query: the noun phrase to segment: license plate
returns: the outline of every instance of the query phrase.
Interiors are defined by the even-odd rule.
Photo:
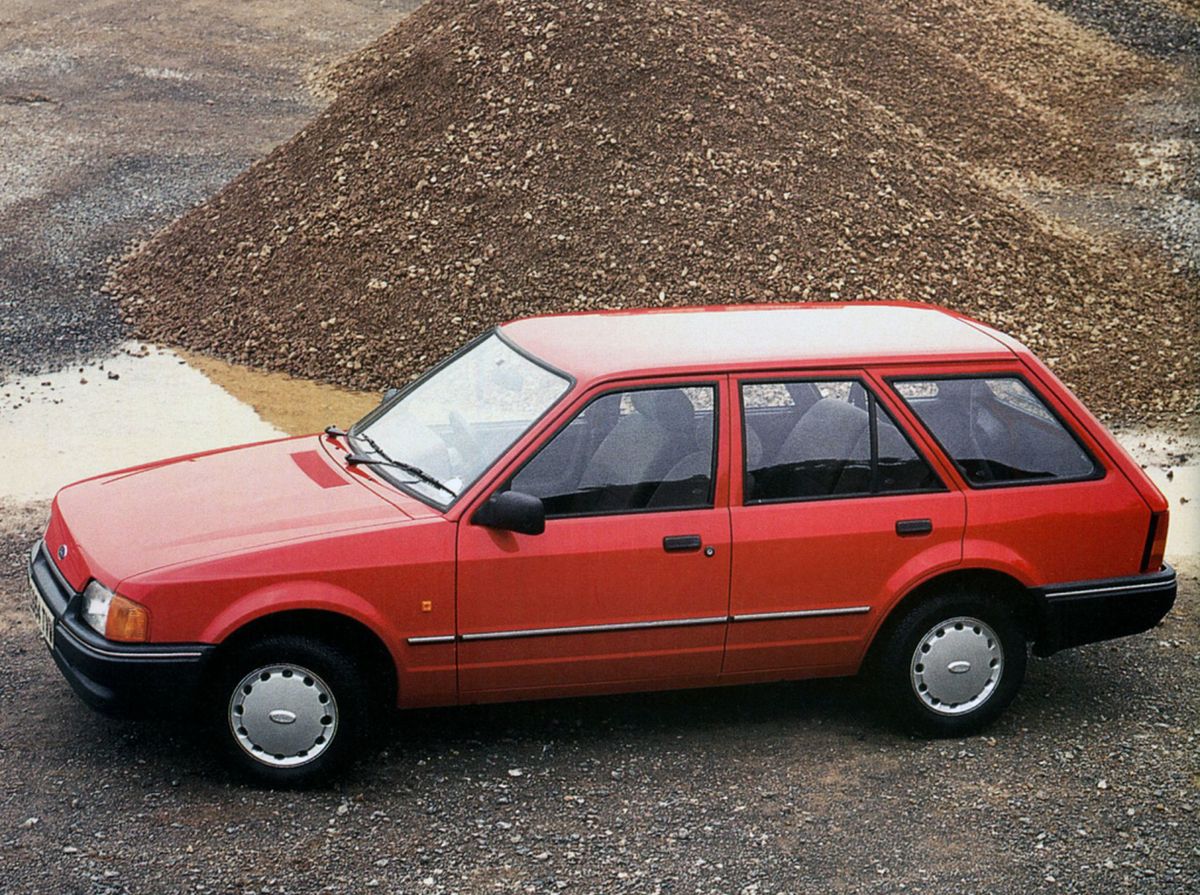
[[[52,650],[54,646],[54,633],[55,619],[53,613],[44,601],[31,580],[30,585],[32,589],[31,608],[34,619],[42,638]]]

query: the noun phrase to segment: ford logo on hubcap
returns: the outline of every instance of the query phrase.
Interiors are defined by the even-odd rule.
[[[296,719],[296,715],[290,711],[279,709],[269,713],[269,717],[273,722],[284,725],[294,723]]]
[[[960,660],[950,663],[947,667],[948,671],[954,674],[960,674],[968,672],[971,666],[969,662]]]

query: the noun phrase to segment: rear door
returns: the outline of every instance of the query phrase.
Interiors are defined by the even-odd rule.
[[[730,536],[727,496],[727,416],[724,378],[685,382],[647,381],[595,392],[567,413],[567,422],[520,461],[498,489],[524,491],[542,499],[548,514],[544,533],[527,536],[471,524],[469,511],[459,524],[458,559],[459,690],[465,701],[716,682],[720,672],[729,600]]]
[[[962,492],[947,485],[946,471],[930,458],[927,444],[897,424],[895,408],[881,399],[862,370],[739,377],[733,387],[740,431],[731,478],[731,523],[735,547],[731,581],[731,620],[723,669],[725,676],[771,677],[798,671],[814,675],[852,673],[857,669],[869,637],[901,588],[960,561],[966,508]]]

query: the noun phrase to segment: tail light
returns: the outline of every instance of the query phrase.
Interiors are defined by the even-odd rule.
[[[1163,565],[1168,528],[1168,511],[1152,512],[1143,555],[1141,572],[1146,573],[1159,571]]]

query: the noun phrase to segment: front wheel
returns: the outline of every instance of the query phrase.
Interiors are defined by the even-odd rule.
[[[1026,644],[1022,632],[1005,606],[968,594],[943,594],[914,606],[895,624],[883,645],[877,670],[881,692],[886,696],[888,708],[908,727],[926,735],[957,736],[974,733],[995,720],[1015,697],[1026,671]]]
[[[216,737],[227,762],[242,773],[270,786],[295,786],[311,783],[332,773],[356,755],[368,729],[371,699],[351,657],[337,645],[304,636],[274,635],[243,648],[225,662],[211,702],[210,715]]]

